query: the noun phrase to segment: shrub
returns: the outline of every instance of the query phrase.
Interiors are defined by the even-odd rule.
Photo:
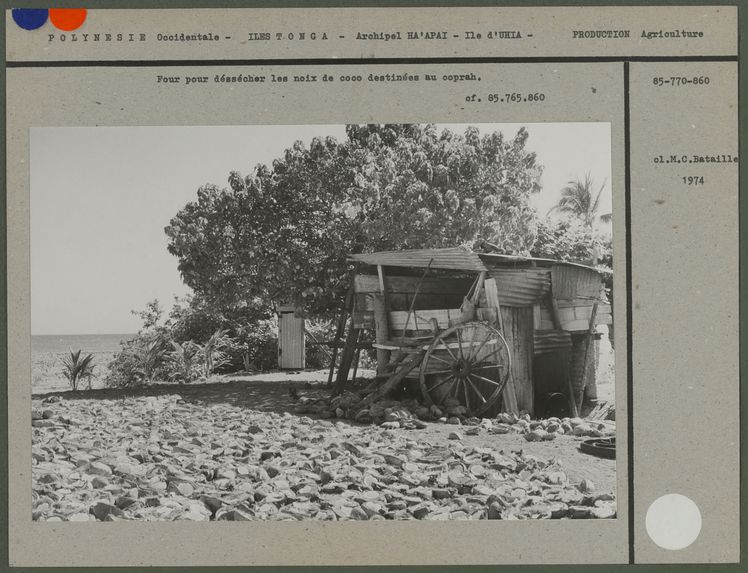
[[[203,368],[203,375],[207,378],[217,369],[228,362],[229,358],[224,350],[230,345],[230,340],[227,336],[227,330],[216,330],[211,336],[202,348]]]
[[[274,317],[242,325],[236,328],[236,332],[227,351],[229,355],[240,356],[243,369],[247,371],[259,370],[260,371],[269,370],[277,367],[278,351],[277,328],[277,321]]]
[[[306,364],[307,368],[329,368],[331,359],[330,347],[323,343],[333,340],[337,327],[336,321],[316,320],[312,319],[306,321],[307,338],[306,349]]]
[[[166,356],[170,343],[162,334],[138,334],[132,339],[123,343],[122,348],[109,365],[109,374],[105,380],[105,384],[112,387],[127,387],[153,383],[156,380],[164,380],[168,378],[168,369],[166,363]]]
[[[73,391],[77,391],[79,382],[84,379],[88,380],[89,390],[91,386],[91,381],[94,371],[93,354],[89,354],[81,359],[81,349],[75,351],[70,350],[70,355],[63,358],[63,368],[62,373],[69,382]]]
[[[202,366],[204,362],[203,349],[197,344],[191,341],[187,341],[181,344],[171,341],[172,350],[166,354],[166,364],[169,379],[177,382],[181,384],[186,383],[190,383],[203,377],[203,370]]]

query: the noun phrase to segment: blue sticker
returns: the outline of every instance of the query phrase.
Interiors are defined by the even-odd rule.
[[[12,9],[12,17],[16,24],[20,27],[27,30],[34,30],[39,28],[46,23],[48,16],[48,9]]]

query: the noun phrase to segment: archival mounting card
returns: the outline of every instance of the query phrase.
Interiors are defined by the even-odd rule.
[[[737,11],[736,6],[528,7],[481,8],[121,9],[19,9],[6,12],[9,501],[10,566],[106,566],[735,563],[739,556],[738,142]]]

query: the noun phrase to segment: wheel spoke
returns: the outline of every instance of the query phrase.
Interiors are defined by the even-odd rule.
[[[474,392],[484,404],[487,402],[485,398],[479,390],[474,384],[470,375],[468,375],[467,380]]]
[[[476,359],[485,345],[490,339],[490,337],[483,339],[478,348],[474,354],[471,354],[471,360]]]
[[[468,355],[467,360],[471,360],[473,355],[472,352],[473,346],[478,328],[477,326],[473,326],[471,334],[468,348],[469,352]]]
[[[462,378],[457,377],[456,380],[455,384],[452,389],[453,391],[453,397],[456,398],[458,397],[460,384],[462,382]]]
[[[500,345],[497,349],[491,352],[485,357],[483,359],[481,362],[485,361],[489,358],[497,354],[502,352],[504,350],[502,346]]]
[[[427,370],[426,369],[425,374],[429,375],[440,374],[450,374],[454,371],[451,369],[447,369],[449,370],[441,370],[435,371]]]
[[[452,351],[445,342],[443,338],[440,338],[439,341],[444,347],[456,363],[458,359],[454,354]]]
[[[459,352],[460,358],[464,360],[465,358],[464,353],[463,355],[462,344],[463,344],[461,334],[460,336],[460,331],[459,327],[455,330],[459,346]]]
[[[431,355],[430,353],[430,358],[436,359],[437,360],[443,363],[451,366],[454,363],[440,357],[433,353]]]
[[[477,379],[495,386],[501,386],[501,384],[500,383],[495,381],[473,373],[472,376],[476,378]]]
[[[451,380],[455,382],[452,387],[443,394],[439,402],[439,405],[442,405],[447,397],[452,393],[453,393],[454,388],[456,385],[456,378],[453,376],[448,377],[445,381]]]
[[[503,370],[506,366],[502,364],[497,364],[493,363],[495,364],[477,365],[471,365],[471,370],[475,370],[496,369]]]
[[[432,386],[428,388],[429,392],[430,392],[439,387],[443,385],[454,378],[454,374],[438,382]]]
[[[469,382],[469,378],[468,380],[467,378],[463,380],[463,391],[465,399],[465,406],[468,410],[469,412],[470,408],[469,399],[468,393],[467,382]]]

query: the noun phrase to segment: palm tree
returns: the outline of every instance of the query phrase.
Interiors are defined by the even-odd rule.
[[[605,186],[605,181],[600,187],[596,194],[593,192],[594,182],[589,171],[585,176],[583,181],[578,180],[569,182],[561,191],[561,198],[557,204],[549,210],[549,213],[553,211],[557,211],[575,216],[581,220],[585,227],[592,229],[596,220],[604,222],[609,222],[612,217],[611,213],[598,216],[598,212],[600,205],[600,198]]]
[[[82,351],[80,349],[77,351],[70,351],[70,356],[63,357],[63,368],[62,373],[69,382],[73,391],[77,391],[79,382],[84,378],[88,378],[89,390],[91,386],[91,379],[94,373],[93,354],[89,354],[82,358],[80,356]]]

